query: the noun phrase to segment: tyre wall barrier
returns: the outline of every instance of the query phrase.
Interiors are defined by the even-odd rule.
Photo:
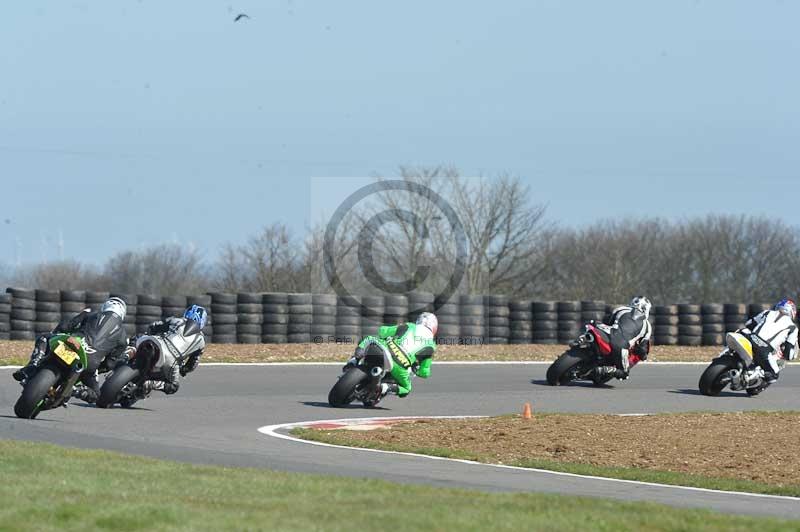
[[[489,344],[508,344],[511,338],[509,297],[500,295],[488,295],[483,297],[485,329],[484,343]]]
[[[678,309],[677,305],[656,305],[653,309],[654,318],[653,337],[653,341],[654,345],[677,345],[679,329],[678,324]]]
[[[533,343],[533,316],[532,301],[525,299],[517,299],[509,301],[509,343],[514,344],[528,344]]]
[[[169,316],[181,316],[188,305],[201,305],[209,311],[209,321],[204,331],[208,342],[225,343],[357,343],[363,336],[376,334],[381,325],[415,321],[421,312],[435,312],[439,320],[438,342],[444,344],[564,344],[574,339],[588,320],[600,321],[618,305],[595,300],[577,301],[536,301],[497,295],[455,295],[446,300],[436,300],[431,293],[413,292],[407,295],[367,296],[338,296],[329,294],[285,293],[232,293],[216,292],[186,296],[69,290],[9,288],[0,296],[0,339],[33,340],[37,334],[49,333],[61,319],[70,317],[86,309],[97,310],[111,295],[122,298],[128,305],[125,327],[129,335],[144,332],[151,323]],[[681,303],[654,306],[650,317],[655,345],[715,346],[724,343],[725,333],[741,327],[749,318],[771,307],[763,303],[714,303],[696,304]]]
[[[261,298],[263,318],[261,328],[261,343],[278,344],[288,343],[289,306],[288,305],[288,294],[284,293],[264,293]]]
[[[461,295],[459,298],[459,313],[460,341],[469,345],[482,344],[486,335],[485,314],[483,296],[479,295]]]
[[[211,298],[210,307],[206,307],[209,311],[211,323],[213,324],[213,334],[210,341],[214,343],[229,344],[237,343],[237,324],[238,320],[237,307],[237,303],[238,299],[236,294],[221,292],[213,292],[209,294]]]
[[[11,322],[11,312],[12,304],[11,306],[12,297],[10,293],[2,293],[0,296],[0,340],[10,340]]]

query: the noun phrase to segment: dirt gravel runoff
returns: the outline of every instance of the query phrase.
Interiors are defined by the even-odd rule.
[[[634,468],[749,481],[781,487],[799,486],[800,454],[793,451],[800,440],[800,412],[697,413],[632,416],[572,414],[538,414],[534,413],[533,419],[527,420],[520,416],[478,419],[429,419],[393,424],[389,428],[369,431],[313,430],[320,434],[311,438],[343,445],[372,447],[426,453],[426,449],[437,449],[436,454],[491,463],[531,466],[536,460],[607,467]]]
[[[345,361],[353,352],[355,345],[344,343],[326,342],[318,344],[209,344],[202,358],[203,362],[245,363],[250,362],[266,363],[271,362],[336,362]],[[526,344],[524,345],[442,345],[437,348],[436,360],[443,361],[552,361],[566,350],[565,345],[550,345]],[[684,361],[709,361],[717,355],[721,348],[712,347],[653,346],[649,361],[677,362]],[[33,341],[0,341],[0,365],[24,364],[27,360],[33,347]]]

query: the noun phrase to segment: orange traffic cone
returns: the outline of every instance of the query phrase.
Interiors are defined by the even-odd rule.
[[[525,403],[523,408],[522,417],[524,419],[532,419],[532,413],[531,404],[529,403]]]

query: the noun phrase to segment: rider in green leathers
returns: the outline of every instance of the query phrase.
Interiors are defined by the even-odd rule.
[[[397,384],[382,383],[381,398],[390,392],[397,394],[400,398],[405,397],[411,392],[412,386],[411,382],[412,372],[423,379],[430,376],[433,355],[436,349],[435,336],[438,329],[438,320],[434,314],[425,312],[420,315],[415,323],[408,323],[397,325],[383,326],[379,328],[378,335],[364,337],[356,349],[353,357],[347,364],[354,364],[365,355],[370,346],[374,345],[378,347],[386,354],[391,366],[390,373]]]

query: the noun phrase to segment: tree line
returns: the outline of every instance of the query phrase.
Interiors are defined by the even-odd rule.
[[[351,293],[367,294],[401,290],[410,279],[417,288],[441,294],[452,282],[456,293],[497,294],[545,300],[600,299],[612,302],[626,301],[633,294],[646,294],[656,302],[735,302],[770,301],[788,296],[794,297],[800,284],[800,230],[781,221],[744,215],[714,215],[682,220],[669,220],[655,217],[600,221],[577,228],[562,226],[546,217],[546,207],[534,201],[529,187],[508,174],[491,179],[467,179],[451,167],[401,168],[399,183],[375,178],[387,187],[347,213],[335,232],[323,223],[298,236],[281,223],[270,223],[245,241],[227,243],[212,260],[194,248],[172,243],[118,253],[99,266],[72,261],[44,263],[0,272],[9,285],[56,289],[112,290],[135,293],[188,294],[214,290],[236,292],[333,292],[325,266],[335,265],[337,282]]]

